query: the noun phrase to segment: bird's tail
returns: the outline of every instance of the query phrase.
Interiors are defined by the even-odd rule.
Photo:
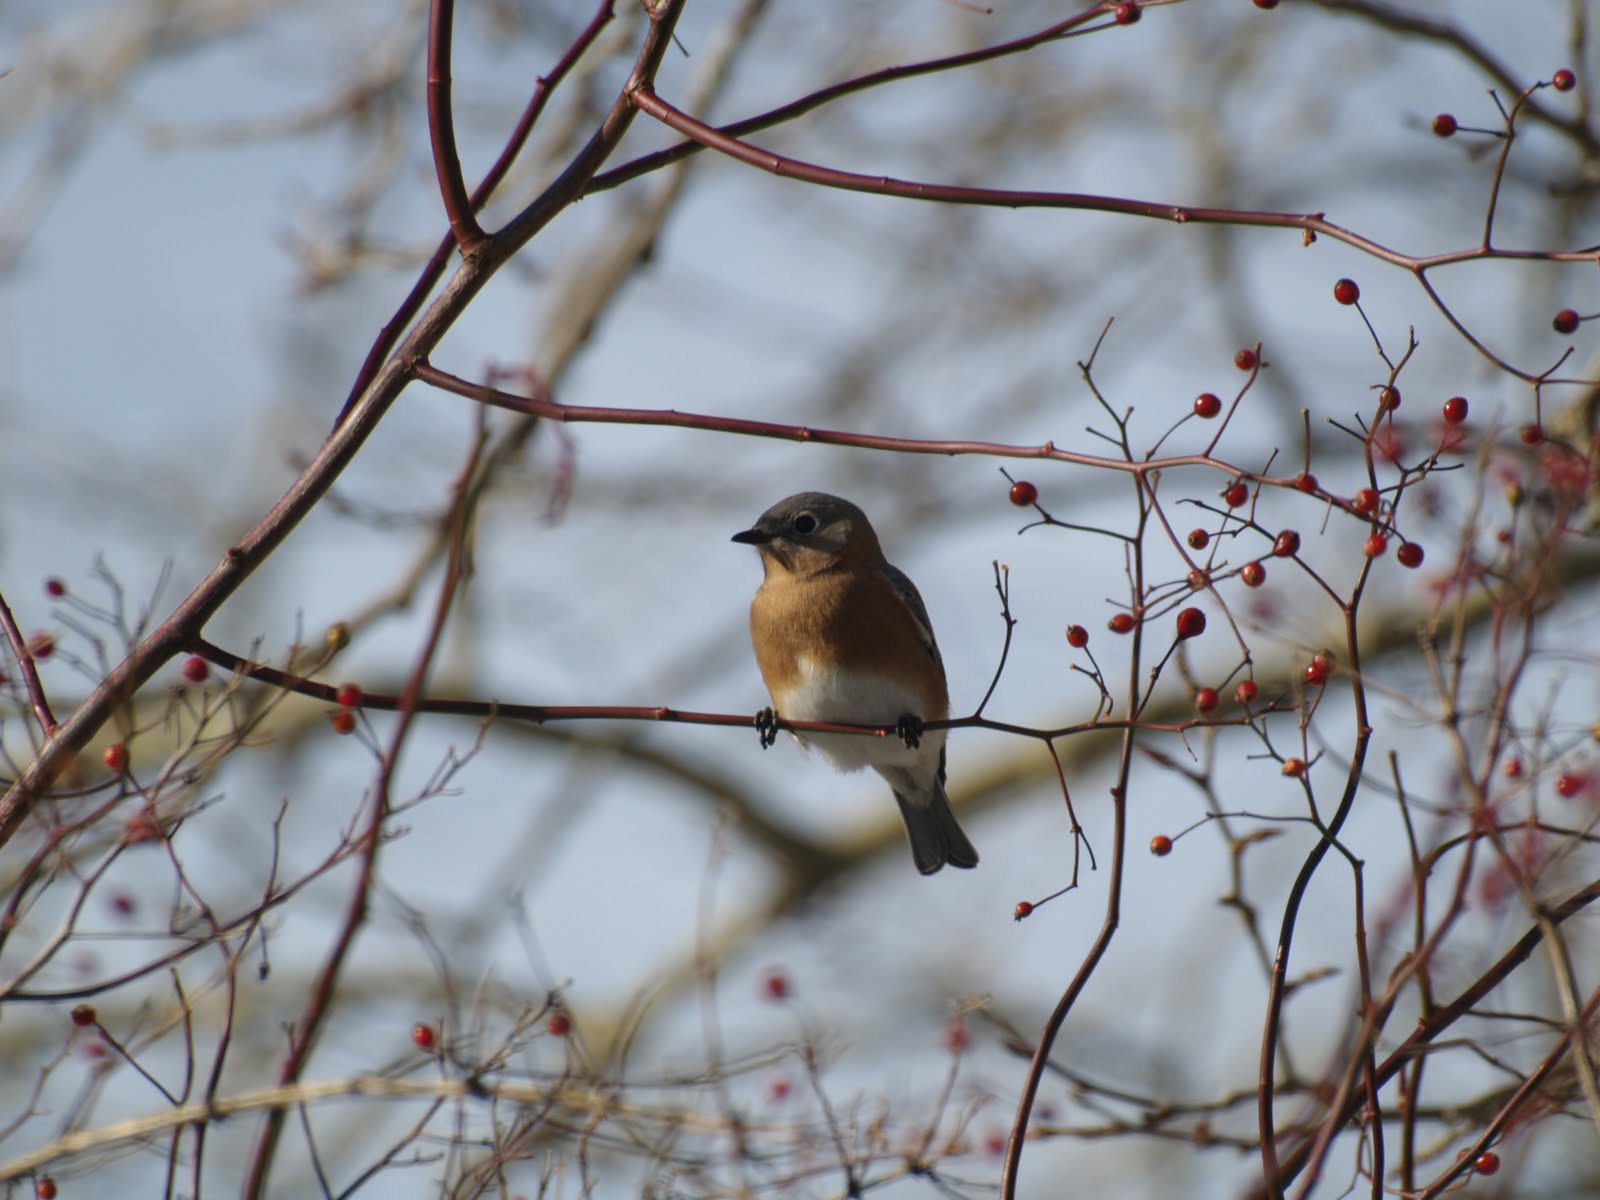
[[[932,874],[948,864],[961,868],[971,868],[977,866],[980,857],[959,824],[946,795],[942,780],[936,779],[930,788],[913,785],[909,771],[902,771],[889,778],[907,830],[916,867],[923,874]]]

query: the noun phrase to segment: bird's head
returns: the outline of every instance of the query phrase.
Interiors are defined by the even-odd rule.
[[[788,497],[768,509],[751,528],[733,535],[733,541],[757,546],[769,573],[776,569],[791,573],[808,574],[842,564],[878,565],[884,561],[877,537],[865,514],[855,505],[839,497],[819,492],[805,492]]]

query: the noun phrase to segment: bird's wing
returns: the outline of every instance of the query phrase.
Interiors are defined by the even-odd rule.
[[[920,640],[936,663],[942,668],[942,660],[925,606],[915,586],[907,576],[892,565],[884,564],[881,570],[913,617]]]

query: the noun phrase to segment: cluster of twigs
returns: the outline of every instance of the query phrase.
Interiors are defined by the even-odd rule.
[[[1507,250],[1494,243],[1501,189],[1524,125],[1536,121],[1594,152],[1592,130],[1544,104],[1555,78],[1525,84],[1466,33],[1364,0],[1318,0],[1319,6],[1455,49],[1506,90],[1478,245],[1411,255],[1314,213],[1268,212],[1069,192],[961,186],[844,171],[760,146],[758,135],[870,90],[995,62],[1167,13],[1168,3],[1095,5],[1019,39],[862,74],[720,127],[703,119],[729,65],[714,55],[689,97],[666,99],[659,82],[686,0],[646,3],[625,82],[548,184],[502,222],[486,219],[560,88],[597,59],[618,15],[606,0],[537,83],[489,169],[472,187],[458,157],[451,70],[455,4],[431,0],[424,57],[432,164],[448,228],[373,343],[327,438],[287,491],[159,621],[132,617],[109,571],[106,602],[59,597],[88,693],[65,708],[36,668],[50,648],[29,640],[0,599],[9,691],[31,739],[0,801],[5,893],[0,929],[0,1007],[71,1004],[73,1030],[8,1115],[0,1142],[42,1122],[63,1066],[81,1054],[94,1068],[52,1135],[0,1161],[0,1179],[47,1182],[106,1169],[130,1146],[161,1155],[167,1192],[202,1193],[207,1159],[228,1138],[247,1196],[269,1195],[287,1132],[298,1123],[323,1194],[350,1194],[389,1171],[425,1168],[457,1195],[493,1194],[532,1173],[541,1188],[600,1186],[610,1163],[642,1164],[647,1190],[714,1195],[813,1187],[851,1196],[919,1177],[951,1195],[992,1186],[1016,1196],[1033,1147],[1108,1137],[1177,1139],[1250,1153],[1259,1195],[1305,1195],[1337,1173],[1349,1189],[1429,1198],[1499,1167],[1498,1147],[1542,1116],[1575,1110],[1600,1130],[1592,1025],[1600,1001],[1571,928],[1593,901],[1594,778],[1573,722],[1528,719],[1527,689],[1548,684],[1540,635],[1583,562],[1596,462],[1590,423],[1565,430],[1546,399],[1571,351],[1544,367],[1523,367],[1452,311],[1433,278],[1486,261],[1593,262],[1596,249]],[[1092,717],[1027,725],[985,715],[1008,661],[1014,619],[1006,572],[995,569],[1005,637],[989,690],[973,711],[944,723],[1038,742],[1064,800],[1075,854],[1060,894],[1077,886],[1084,855],[1107,866],[1101,928],[1033,1033],[986,1008],[951,1027],[946,1081],[928,1102],[842,1110],[824,1079],[827,1039],[802,1017],[792,1040],[758,1056],[718,1055],[704,1071],[641,1082],[626,1070],[635,1013],[594,1053],[555,985],[538,1004],[459,996],[445,1027],[418,1026],[412,1049],[382,1070],[322,1082],[309,1078],[382,890],[378,864],[405,811],[449,792],[467,755],[451,755],[421,789],[400,790],[395,769],[425,718],[454,715],[489,724],[618,721],[742,727],[751,716],[658,705],[566,706],[436,696],[428,686],[470,570],[471,529],[484,499],[535,428],[551,423],[664,427],[909,455],[978,456],[1044,471],[1084,472],[1128,488],[1117,528],[1065,519],[1032,482],[1012,497],[1031,512],[1029,535],[1111,538],[1127,567],[1111,642],[1072,660],[1098,692]],[[1241,350],[1242,384],[1141,448],[1133,415],[1103,395],[1094,375],[1099,346],[1079,364],[1104,449],[863,433],[663,407],[601,407],[558,400],[553,383],[671,211],[689,162],[709,152],[805,186],[956,206],[1082,210],[1184,224],[1296,230],[1408,272],[1467,349],[1529,395],[1522,444],[1447,412],[1419,452],[1398,411],[1416,341],[1396,355],[1368,322],[1380,366],[1369,409],[1337,427],[1364,486],[1351,495],[1320,484],[1309,426],[1293,471],[1226,453],[1275,347]],[[1065,1066],[1056,1046],[1119,935],[1136,817],[1153,768],[1201,798],[1197,821],[1152,843],[1155,853],[1212,832],[1228,865],[1226,894],[1264,981],[1256,1084],[1195,1101],[1137,1092]],[[478,426],[423,559],[441,567],[425,629],[395,691],[347,692],[327,671],[372,613],[282,657],[218,643],[207,624],[321,503],[409,385],[425,385],[474,407]],[[190,848],[223,763],[247,760],[271,720],[300,697],[331,708],[368,748],[371,779],[321,860],[287,862],[279,835],[292,807],[280,806],[263,868],[243,886],[196,870]],[[431,362],[442,339],[504,267],[580,199],[652,179],[661,183],[582,310],[557,330],[541,367],[470,381]],[[272,972],[274,925],[339,887],[332,934],[274,1053],[271,1084],[230,1080],[239,1045],[269,1040],[248,1018],[240,981]],[[1286,1029],[1297,997],[1326,973],[1295,957],[1312,889],[1335,869],[1344,883],[1350,1017],[1314,1055],[1297,1050]],[[1251,600],[1267,571],[1306,586],[1337,632],[1336,644],[1269,653],[1271,626]],[[321,1113],[350,1098],[415,1115],[397,1128],[374,1121],[361,1171],[328,1171]],[[1112,734],[1110,825],[1098,847],[1080,824],[1070,784],[1073,747]],[[1474,506],[1451,547],[1420,573],[1429,490],[1457,468]],[[1450,766],[1448,789],[1419,789],[1379,714],[1380,704],[1433,733]],[[969,1023],[1029,1062],[997,1095],[971,1096],[960,1087]],[[1505,1085],[1449,1105],[1433,1099],[1431,1062],[1462,1047],[1507,1075]],[[1224,766],[1248,758],[1270,763],[1298,792],[1289,808],[1231,802]],[[172,901],[153,916],[118,900],[117,873],[139,855],[161,856]],[[1291,829],[1308,832],[1281,893],[1252,878],[1246,857]],[[1358,812],[1383,806],[1407,868],[1399,882],[1369,866],[1371,829],[1354,829]],[[1490,1000],[1537,954],[1548,960],[1549,1007],[1493,1008]],[[1369,623],[1377,574],[1411,568],[1411,622]],[[1460,969],[1461,947],[1484,925],[1474,903],[1504,909],[1514,897],[1520,914],[1482,963]],[[1541,1034],[1538,1062],[1522,1068],[1493,1058],[1485,1030],[1504,1023]],[[752,1095],[804,1080],[810,1106],[769,1120],[749,1116]],[[813,843],[798,848],[810,867],[785,901],[811,894],[843,856]],[[682,141],[617,162],[641,116]],[[1285,498],[1322,507],[1322,536],[1277,525]],[[979,1145],[977,1114],[1016,1101],[1004,1145]],[[1065,1079],[1082,1120],[1039,1114],[1041,1087]],[[92,936],[111,943],[75,983],[59,979],[71,953]],[[1209,611],[1233,647],[1221,667],[1197,649]],[[151,699],[157,671],[185,656],[186,685]],[[1409,657],[1423,677],[1406,692],[1386,672]],[[703,953],[693,969],[710,1000],[717,956]],[[794,723],[792,727],[891,737],[895,730]],[[243,1115],[258,1115],[245,1147],[230,1140]],[[167,748],[160,762],[136,756],[158,734]],[[741,30],[763,6],[747,0],[731,23]],[[761,836],[794,852],[791,835],[769,826]],[[491,409],[514,414],[512,427],[491,429]],[[105,1004],[143,997],[111,1022]]]

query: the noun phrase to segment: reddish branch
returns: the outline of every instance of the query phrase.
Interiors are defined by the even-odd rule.
[[[1179,455],[1142,461],[1079,452],[1058,447],[1053,441],[1028,445],[971,440],[919,439],[856,433],[669,409],[631,408],[562,404],[545,395],[528,397],[477,384],[423,362],[415,366],[415,378],[462,396],[514,412],[567,423],[594,423],[678,427],[817,444],[884,450],[900,453],[954,456],[971,455],[1056,461],[1142,476],[1182,466],[1210,467],[1234,477],[1293,487],[1294,477],[1272,477],[1245,470],[1206,454]]]
[[[831,85],[758,115],[717,127],[717,132],[735,139],[789,122],[837,100],[892,83],[990,62],[1093,31],[1104,16],[1104,5],[1097,4],[1070,18],[1025,37],[960,54],[890,67]],[[1438,42],[1459,51],[1482,68],[1505,91],[1515,93],[1522,89],[1508,68],[1479,43],[1450,24],[1416,16],[1364,0],[1310,0],[1329,11],[1360,15],[1383,27]],[[692,137],[674,146],[648,154],[594,176],[584,195],[605,191],[687,158],[708,145]],[[1592,153],[1600,147],[1581,116],[1566,117],[1535,103],[1529,109],[1540,120],[1562,131]]]
[[[1041,46],[1088,32],[1085,26],[1104,19],[1105,9],[1096,3],[1075,16],[1018,39],[962,53],[881,69],[822,88],[798,99],[744,120],[718,127],[720,133],[736,138],[792,121],[837,100],[878,87],[923,76],[970,67],[1029,51]],[[666,149],[648,154],[595,176],[584,195],[608,190],[682,160],[706,148],[700,141],[692,138]]]
[[[411,377],[415,364],[423,362],[501,265],[573,201],[624,136],[637,111],[627,96],[651,80],[669,46],[684,0],[665,0],[655,10],[628,81],[594,135],[545,191],[468,260],[386,360],[315,457],[288,490],[178,607],[116,666],[73,713],[52,732],[36,756],[0,800],[0,845],[7,843],[57,775],[120,705],[201,630],[213,614],[311,511],[363,445]]]
[[[454,487],[446,564],[430,625],[398,701],[399,718],[390,734],[389,743],[380,759],[370,802],[370,814],[358,842],[358,872],[339,930],[312,986],[299,1021],[294,1025],[290,1045],[281,1067],[278,1082],[282,1086],[299,1081],[333,1008],[336,989],[358,934],[366,922],[384,826],[390,812],[394,771],[417,714],[417,706],[459,591],[469,518],[468,486],[475,473],[483,443],[481,432]],[[282,1130],[286,1110],[278,1107],[269,1113],[251,1159],[244,1196],[257,1197],[263,1194]]]
[[[454,0],[430,0],[426,64],[426,106],[433,160],[443,203],[455,242],[464,254],[471,253],[486,236],[476,219],[473,201],[468,195],[460,164],[453,123],[451,65],[453,30]]]
[[[1421,1059],[1427,1047],[1463,1017],[1469,1015],[1531,955],[1544,939],[1544,930],[1535,923],[1497,961],[1455,999],[1418,1020],[1415,1030],[1378,1064],[1373,1076],[1376,1088],[1383,1087],[1407,1066]],[[1310,1135],[1283,1156],[1276,1175],[1260,1190],[1251,1193],[1251,1200],[1280,1193],[1308,1163],[1317,1138]],[[1600,898],[1600,879],[1546,910],[1550,928],[1556,928]],[[1352,1094],[1330,1119],[1346,1125],[1360,1115],[1366,1097]],[[1516,1108],[1509,1100],[1502,1108],[1499,1124]],[[1367,1114],[1374,1120],[1379,1114]],[[1517,1094],[1528,1090],[1525,1085]]]
[[[1032,1112],[1050,1055],[1064,1023],[1106,953],[1120,925],[1120,907],[1124,876],[1129,786],[1138,731],[1143,728],[1140,696],[1145,622],[1138,622],[1132,631],[1129,650],[1126,705],[1132,721],[1123,729],[1116,780],[1112,788],[1113,832],[1105,913],[1099,932],[1046,1021],[1035,1045],[1007,1142],[1001,1180],[1001,1200],[1015,1200],[1023,1150]],[[1155,502],[1146,488],[1143,473],[1134,476],[1138,520],[1129,541],[1128,581],[1131,596],[1142,597],[1146,592],[1144,541]],[[1125,418],[1106,406],[1107,414],[1117,427],[1119,449],[1130,466],[1133,459]],[[1091,378],[1092,358],[1079,365],[1086,382],[1104,404]]]
[[[1315,5],[1330,12],[1354,15],[1377,26],[1444,46],[1476,65],[1503,91],[1513,93],[1521,92],[1526,86],[1516,78],[1511,69],[1486,46],[1451,23],[1369,0],[1309,0]],[[1600,145],[1582,115],[1565,117],[1536,103],[1531,109],[1540,120],[1573,139],[1590,155],[1600,150]]]
[[[470,198],[470,206],[475,213],[494,193],[517,158],[552,94],[592,45],[614,14],[614,0],[602,0],[593,18],[558,61],[554,68],[538,81],[523,112],[501,152]],[[402,334],[437,285],[458,243],[453,230],[443,237],[399,308],[382,328],[367,355],[335,424],[341,424],[373,379]]]
[[[22,675],[24,684],[43,734],[50,735],[57,725],[37,670],[32,650],[23,636],[5,599],[0,595],[0,626],[11,649],[13,657]]]
[[[1412,272],[1432,302],[1474,349],[1500,368],[1527,382],[1547,379],[1554,368],[1536,374],[1513,366],[1468,332],[1425,279],[1429,270],[1447,265],[1489,259],[1587,263],[1596,261],[1596,248],[1568,251],[1505,250],[1484,245],[1427,256],[1408,255],[1327,220],[1323,213],[1304,214],[1204,207],[1081,193],[984,188],[919,182],[844,171],[789,157],[752,145],[701,121],[668,103],[646,87],[633,94],[639,108],[669,127],[703,145],[770,174],[837,189],[939,203],[1008,208],[1053,208],[1108,212],[1188,224],[1220,224],[1232,227],[1299,228],[1308,236],[1326,236],[1356,248],[1371,256]],[[1494,183],[1496,192],[1508,147],[1503,148]],[[1510,142],[1512,121],[1508,115],[1506,141]],[[1495,199],[1491,195],[1489,214],[1492,221]]]
[[[1080,193],[982,188],[926,183],[838,170],[788,157],[745,143],[679,110],[646,88],[633,95],[639,108],[676,131],[726,155],[773,174],[838,189],[944,203],[1009,208],[1055,208],[1110,212],[1187,224],[1222,224],[1235,227],[1292,228],[1339,240],[1385,262],[1417,272],[1462,262],[1490,259],[1587,263],[1595,261],[1596,250],[1554,251],[1488,249],[1478,247],[1424,256],[1406,254],[1331,222],[1321,213],[1303,214],[1254,210],[1217,208]]]
[[[1369,576],[1371,560],[1364,565],[1348,603],[1343,606],[1356,730],[1343,788],[1333,815],[1325,824],[1318,820],[1320,836],[1298,871],[1286,898],[1270,975],[1267,1010],[1263,1025],[1258,1082],[1258,1118],[1264,1179],[1269,1180],[1269,1195],[1279,1196],[1272,1181],[1280,1177],[1274,1114],[1278,1040],[1282,1029],[1282,1009],[1288,995],[1288,971],[1292,945],[1304,897],[1321,862],[1336,842],[1360,791],[1365,767],[1365,756],[1373,733],[1368,717],[1358,626],[1359,605]],[[1326,1146],[1332,1131],[1331,1123],[1320,1144]],[[1311,794],[1307,783],[1308,802]]]
[[[646,721],[692,725],[750,728],[756,719],[750,714],[705,712],[662,706],[546,705],[418,696],[409,706],[406,697],[362,691],[360,708],[377,711],[398,711],[529,722],[535,724],[572,721]],[[1135,726],[1145,731],[1181,733],[1200,727],[1245,726],[1252,717],[1194,718],[1171,722],[1098,719],[1055,727],[1030,727],[974,715],[926,722],[927,730],[977,728],[1046,741],[1092,731],[1116,731]],[[339,685],[318,682],[243,658],[202,638],[192,638],[182,647],[227,670],[330,704],[338,704]],[[898,725],[878,726],[778,719],[774,727],[786,731],[858,734],[885,737],[899,736]],[[1257,716],[1270,709],[1257,708]]]

